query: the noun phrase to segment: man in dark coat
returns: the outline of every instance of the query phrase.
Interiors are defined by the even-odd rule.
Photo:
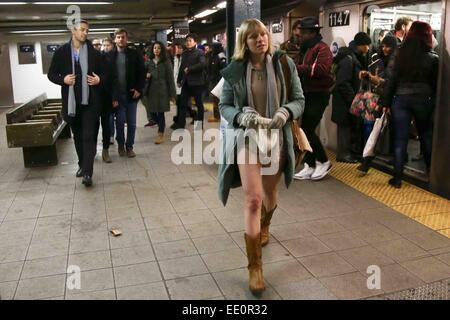
[[[355,96],[359,90],[361,82],[360,77],[360,72],[368,70],[368,54],[371,41],[370,37],[363,31],[355,35],[354,40],[350,43],[349,47],[340,48],[334,60],[336,66],[336,81],[333,93],[333,100],[332,121],[336,123],[338,127],[338,139],[337,162],[354,163],[358,161],[351,155],[352,137],[356,144],[362,144],[362,136],[358,129],[358,119],[349,112],[352,103]]]
[[[128,32],[124,29],[116,29],[115,36],[116,49],[112,53],[113,79],[113,91],[112,95],[113,103],[113,108],[117,108],[116,132],[116,139],[118,143],[118,152],[120,156],[127,156],[130,158],[137,156],[133,150],[136,128],[137,106],[138,101],[142,94],[145,83],[145,69],[143,56],[136,49],[128,48]],[[125,121],[127,124],[127,136],[125,141],[125,134],[124,129]]]
[[[322,41],[322,37],[320,31],[319,20],[315,17],[308,17],[301,20],[300,24],[301,34],[301,52],[304,60],[296,66],[301,80],[305,96],[305,110],[302,119],[302,127],[311,145],[313,152],[308,152],[305,156],[305,165],[303,169],[295,175],[296,179],[303,180],[310,179],[315,180],[319,180],[325,177],[331,169],[331,163],[328,159],[319,137],[315,132],[318,125],[328,104],[330,96],[330,90],[333,84],[333,79],[331,73],[331,69],[333,58],[331,51],[328,45]]]
[[[204,71],[205,65],[205,55],[203,51],[197,48],[197,35],[193,34],[188,34],[185,39],[185,44],[186,48],[183,52],[182,56],[180,70],[177,79],[177,84],[182,87],[180,101],[180,111],[177,118],[177,126],[174,128],[185,128],[186,120],[186,112],[188,108],[188,102],[190,97],[194,97],[197,108],[198,108],[197,117],[194,122],[194,126],[197,128],[203,128],[204,109],[203,102],[203,95],[205,83]]]
[[[91,186],[95,154],[96,152],[95,137],[101,103],[101,85],[106,82],[107,77],[103,59],[100,52],[96,51],[87,37],[89,29],[87,21],[81,19],[72,29],[72,37],[70,41],[62,46],[54,53],[48,74],[48,79],[52,82],[61,86],[61,90],[64,120],[69,123],[73,132],[79,168],[75,176],[83,178],[82,183],[86,186]]]
[[[102,145],[103,143],[102,157],[103,161],[107,163],[111,163],[112,162],[109,155],[109,150],[111,131],[110,119],[111,115],[112,107],[112,99],[111,94],[112,88],[110,79],[112,78],[108,76],[108,81],[102,85],[102,104],[100,114],[100,122],[97,123],[96,134],[96,145],[97,143],[98,134],[100,127],[100,123],[102,128]],[[105,51],[101,50],[102,44],[99,39],[93,40],[93,45],[96,50],[101,52],[104,62],[106,70],[111,70],[111,57]],[[112,41],[109,39],[103,39],[107,41]]]

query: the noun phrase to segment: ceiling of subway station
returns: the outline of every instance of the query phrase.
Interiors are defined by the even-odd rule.
[[[165,30],[175,21],[184,20],[189,14],[189,9],[193,1],[185,0],[141,0],[142,1],[111,2],[107,4],[79,4],[81,11],[81,16],[89,21],[91,29],[106,29],[110,28],[123,27],[129,30],[130,36],[134,38],[149,38],[157,30]],[[0,5],[0,32],[8,33],[12,31],[41,30],[60,30],[66,28],[66,21],[68,16],[67,9],[69,4],[27,4],[23,5]]]
[[[174,21],[181,21],[189,19],[198,13],[218,4],[224,0],[133,0],[111,1],[105,4],[92,4],[101,0],[78,4],[81,10],[81,15],[89,21],[91,30],[100,30],[96,33],[108,33],[118,26],[128,29],[131,40],[147,40],[154,36],[155,32],[159,30],[167,30]],[[0,1],[0,34],[8,36],[27,31],[39,32],[62,31],[67,29],[66,22],[68,16],[67,9],[70,4],[38,4],[34,3],[2,5],[5,1]],[[207,23],[203,26],[199,18],[192,23],[192,28],[200,30],[205,27],[211,26],[211,23],[225,25],[225,9],[207,17]],[[263,13],[285,6],[293,6],[302,0],[261,0],[261,6]],[[72,1],[75,5],[77,2]]]

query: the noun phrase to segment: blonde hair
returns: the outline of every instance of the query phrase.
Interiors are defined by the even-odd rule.
[[[272,39],[270,33],[264,24],[260,20],[256,19],[248,19],[243,21],[239,29],[237,36],[234,52],[232,59],[235,60],[244,60],[248,59],[248,51],[247,40],[248,36],[254,33],[264,32],[268,37],[268,53],[272,53],[273,51]]]

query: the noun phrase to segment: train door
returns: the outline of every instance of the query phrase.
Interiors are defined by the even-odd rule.
[[[381,32],[385,30],[393,33],[395,23],[399,17],[409,17],[414,21],[420,20],[429,23],[433,29],[435,39],[434,48],[436,52],[439,52],[439,47],[441,40],[441,25],[442,5],[441,1],[423,1],[405,5],[398,5],[386,4],[378,6],[367,6],[364,9],[363,30],[367,32],[370,36],[374,45],[374,52],[376,52],[378,44],[378,38]],[[421,153],[417,130],[413,119],[410,134],[410,140],[408,146],[408,156],[407,163],[405,167],[405,174],[427,184],[429,179],[426,172],[426,166]],[[384,166],[388,166],[392,163],[393,155],[385,149],[385,153],[378,155],[377,159],[380,165]]]

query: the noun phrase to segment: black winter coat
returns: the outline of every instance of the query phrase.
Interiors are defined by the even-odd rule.
[[[126,77],[128,97],[129,100],[133,100],[132,98],[133,94],[132,89],[137,90],[141,95],[136,101],[142,98],[143,90],[145,83],[146,73],[143,56],[136,50],[129,48],[125,48],[126,60]],[[112,77],[112,82],[113,90],[112,97],[116,102],[119,98],[119,92],[118,85],[119,87],[116,62],[118,53],[116,49],[110,53],[111,55]]]
[[[205,85],[205,66],[206,68],[205,59],[205,55],[203,51],[197,48],[193,48],[184,50],[182,54],[182,61],[177,79],[177,83],[180,83],[182,86],[185,83],[190,86],[200,86]],[[186,75],[184,71],[188,67],[188,74]]]
[[[350,107],[354,98],[360,87],[360,81],[358,75],[361,70],[365,70],[359,59],[357,57],[354,50],[347,47],[343,47],[339,49],[338,53],[334,59],[333,63],[337,64],[336,79],[335,86],[332,92],[332,121],[339,125],[349,125],[351,120],[352,115],[349,112]]]
[[[64,83],[64,76],[75,73],[72,67],[72,63],[71,40],[57,49],[53,56],[47,76],[50,81],[61,86],[62,107],[62,113],[63,117],[66,122],[71,122],[74,118],[67,115],[69,88],[69,86]],[[86,39],[86,43],[88,47],[88,75],[98,74],[100,81],[98,86],[89,86],[89,108],[92,108],[98,115],[100,111],[102,103],[102,89],[106,84],[108,80],[108,74],[104,64],[104,60],[100,52],[94,49],[90,41]]]
[[[111,112],[112,110],[112,100],[113,84],[113,80],[111,76],[109,76],[105,82],[102,87],[102,105],[101,110],[102,114],[106,114]],[[102,54],[103,60],[104,58],[104,64],[107,71],[108,69],[110,73],[113,68],[112,63],[112,55],[103,52]]]
[[[402,75],[400,74],[395,62],[396,58],[395,55],[390,61],[388,67],[388,78],[386,82],[384,92],[379,104],[383,107],[391,108],[393,99],[394,95],[418,95],[426,97],[431,97],[433,104],[435,99],[437,87],[439,63],[439,57],[436,52],[430,51],[423,54],[423,57],[418,61],[420,73],[415,75],[410,73]],[[398,54],[398,49],[395,54]]]

